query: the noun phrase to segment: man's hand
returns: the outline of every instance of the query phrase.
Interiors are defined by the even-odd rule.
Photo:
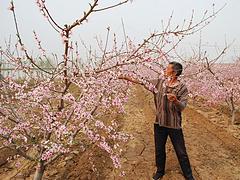
[[[178,101],[176,95],[171,93],[167,93],[167,97],[169,101],[173,102],[177,102]]]

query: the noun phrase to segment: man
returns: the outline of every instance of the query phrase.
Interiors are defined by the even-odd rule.
[[[162,79],[160,78],[149,80],[150,83],[154,85],[155,88],[150,90],[147,86],[137,80],[130,78],[132,77],[121,76],[118,78],[128,80],[132,82],[144,85],[145,88],[151,91],[154,95],[154,100],[156,108],[156,119],[154,125],[155,156],[155,158],[157,169],[156,173],[153,175],[153,179],[156,180],[160,179],[165,173],[166,152],[165,147],[168,135],[169,135],[178,159],[184,177],[188,180],[194,180],[190,163],[186,149],[185,144],[184,138],[182,130],[182,112],[186,106],[188,101],[188,90],[186,86],[183,82],[178,79],[179,75],[181,75],[183,69],[182,65],[178,62],[172,61],[174,62],[170,62],[164,72],[165,78]]]

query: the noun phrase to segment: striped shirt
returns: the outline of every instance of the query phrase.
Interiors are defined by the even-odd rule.
[[[154,101],[156,108],[156,118],[155,123],[157,123],[161,126],[168,127],[168,128],[181,129],[182,127],[182,112],[185,107],[186,107],[188,100],[188,90],[186,84],[181,81],[175,86],[172,87],[167,85],[166,80],[164,79],[158,78],[160,79],[153,79],[148,81],[153,84],[156,90],[152,89],[151,91],[154,95]],[[166,93],[171,93],[175,94],[180,103],[175,103],[168,100],[167,97]]]

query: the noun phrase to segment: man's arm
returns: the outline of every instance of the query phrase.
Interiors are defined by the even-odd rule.
[[[143,83],[138,80],[135,79],[131,77],[121,75],[117,78],[122,79],[124,79],[137,84],[143,85],[145,89],[149,90],[149,91],[153,92],[153,88],[148,89],[150,88],[148,87]],[[158,81],[158,79],[149,79],[151,80],[146,80],[153,85],[155,87],[157,85]]]
[[[188,99],[188,90],[186,86],[182,88],[185,88],[183,89],[181,94],[179,98],[180,99],[175,99],[175,100],[174,102],[176,106],[179,111],[183,111],[187,105]]]
[[[124,79],[134,83],[143,85],[143,83],[138,80],[135,79],[131,77],[121,75],[117,78],[122,79]]]

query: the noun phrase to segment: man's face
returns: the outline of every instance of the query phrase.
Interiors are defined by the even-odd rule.
[[[164,72],[165,76],[169,77],[175,75],[174,69],[173,68],[173,64],[167,64],[169,65],[165,68]]]

